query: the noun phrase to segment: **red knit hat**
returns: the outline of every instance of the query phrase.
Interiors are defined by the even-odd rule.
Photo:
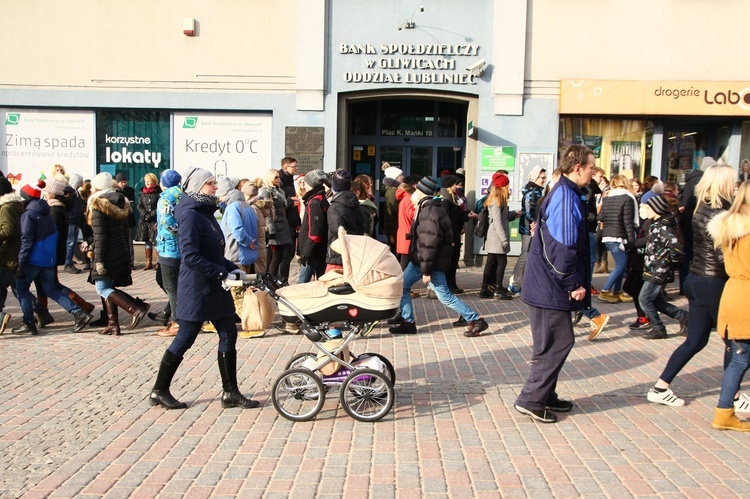
[[[497,172],[493,174],[492,179],[493,186],[498,187],[504,187],[508,186],[510,182],[508,176],[504,174]]]
[[[25,185],[21,188],[20,193],[21,197],[26,201],[30,201],[34,199],[41,199],[42,189],[47,185],[43,180],[39,180],[35,182]]]

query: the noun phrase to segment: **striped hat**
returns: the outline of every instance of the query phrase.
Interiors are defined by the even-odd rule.
[[[30,201],[34,199],[40,199],[41,197],[42,191],[47,184],[42,180],[37,181],[23,186],[20,191],[20,194],[24,201]]]
[[[437,181],[433,178],[428,176],[421,179],[417,185],[417,189],[423,193],[430,196],[435,195],[438,190],[439,190]]]
[[[663,216],[671,213],[672,210],[667,200],[663,196],[659,195],[660,196],[654,196],[647,200],[647,204],[657,215]]]

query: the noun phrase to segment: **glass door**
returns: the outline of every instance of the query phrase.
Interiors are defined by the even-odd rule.
[[[435,168],[433,164],[433,147],[408,147],[408,173],[405,170],[405,175],[412,175],[420,177],[431,176],[435,177]]]

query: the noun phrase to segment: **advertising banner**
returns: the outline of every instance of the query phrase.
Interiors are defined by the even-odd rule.
[[[95,168],[94,113],[89,111],[61,111],[0,109],[0,169],[8,177],[12,184],[21,185],[40,178],[44,179],[50,176],[54,164],[62,164],[68,173],[79,173],[85,178],[90,178],[96,173]]]
[[[481,171],[491,171],[504,170],[509,173],[514,171],[515,167],[515,147],[482,147],[481,154]]]
[[[270,168],[279,167],[272,159],[271,149],[272,117],[270,113],[223,114],[215,113],[174,113],[174,123],[173,136],[175,169],[183,173],[191,166],[198,166],[213,172],[217,177],[226,176],[252,179],[256,177],[263,177]]]

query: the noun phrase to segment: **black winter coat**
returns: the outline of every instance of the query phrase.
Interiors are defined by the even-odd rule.
[[[614,189],[604,198],[600,212],[598,216],[598,221],[602,223],[602,237],[611,237],[620,238],[627,241],[634,241],[637,227],[636,222],[636,211],[634,199],[625,194],[613,195]]]
[[[84,222],[84,214],[85,204],[80,195],[76,190],[71,196],[72,209],[70,215],[70,224],[72,224],[80,227]]]
[[[327,212],[330,205],[325,196],[325,192],[324,187],[320,186],[305,193],[302,199],[305,206],[305,215],[302,221],[297,248],[297,253],[300,258],[300,262],[304,264],[309,260],[321,261],[325,260],[328,243],[328,229]]]
[[[141,241],[148,242],[153,245],[155,244],[157,230],[156,229],[156,219],[157,207],[162,189],[157,185],[153,193],[146,193],[141,191],[137,207],[139,216],[136,240]]]
[[[128,227],[136,227],[135,213],[133,209],[135,202],[135,192],[134,188],[130,186],[127,186],[123,189],[116,189],[116,193],[117,192],[125,196],[125,197],[129,202],[131,207],[131,211],[128,220]]]
[[[13,192],[0,196],[0,268],[15,270],[18,268],[18,260],[21,244],[21,216],[24,211],[23,201],[19,194]]]
[[[344,227],[348,235],[365,235],[365,222],[364,215],[359,206],[359,201],[356,195],[350,191],[343,191],[335,194],[331,200],[327,214],[328,228],[328,246],[326,262],[329,264],[342,265],[341,255],[332,250],[330,246],[338,237],[338,227]]]
[[[693,244],[693,237],[692,220],[697,204],[697,200],[695,194],[695,188],[702,178],[704,172],[701,170],[694,170],[685,176],[685,181],[680,197],[680,204],[684,209],[679,219],[679,222],[685,242],[685,246],[690,255]]]
[[[453,224],[448,214],[452,202],[441,197],[426,197],[421,200],[417,208],[417,212],[410,231],[410,249],[409,253],[410,261],[419,267],[422,274],[429,276],[434,271],[446,272],[450,267],[453,250]]]
[[[439,193],[443,198],[447,199],[450,203],[447,207],[447,211],[452,223],[453,243],[460,244],[464,225],[469,220],[468,211],[461,209],[454,200],[454,196],[448,191],[446,189],[442,189]],[[515,212],[514,215],[509,220],[515,220]]]
[[[292,238],[296,237],[296,228],[300,227],[301,221],[299,211],[299,207],[295,206],[294,202],[291,198],[297,196],[294,181],[293,175],[283,170],[279,170],[280,182],[280,187],[284,193],[287,202],[286,213],[287,221],[292,230]]]
[[[51,200],[47,202],[50,206],[50,213],[55,223],[58,234],[56,249],[56,265],[64,265],[66,256],[67,246],[67,238],[69,223],[69,212],[66,206],[59,204],[59,200]]]
[[[718,214],[729,209],[731,204],[725,200],[722,208],[712,208],[703,202],[693,216],[692,221],[693,249],[693,258],[689,272],[697,276],[728,279],[724,266],[724,256],[721,247],[714,248],[713,240],[708,232],[707,226],[711,219]]]
[[[232,317],[235,311],[234,303],[230,292],[222,288],[222,282],[231,270],[237,269],[236,265],[224,257],[226,243],[220,226],[213,215],[219,206],[201,204],[187,194],[183,194],[175,210],[179,231],[178,237],[181,262],[178,280],[178,292],[177,319],[193,322],[201,322]]]
[[[113,279],[115,287],[124,287],[132,284],[130,259],[128,217],[133,211],[121,193],[111,191],[101,195],[91,201],[88,217],[88,221],[93,231],[93,250],[94,254],[89,282],[105,279]],[[98,274],[96,268],[97,262],[103,264],[106,271],[103,275]]]

